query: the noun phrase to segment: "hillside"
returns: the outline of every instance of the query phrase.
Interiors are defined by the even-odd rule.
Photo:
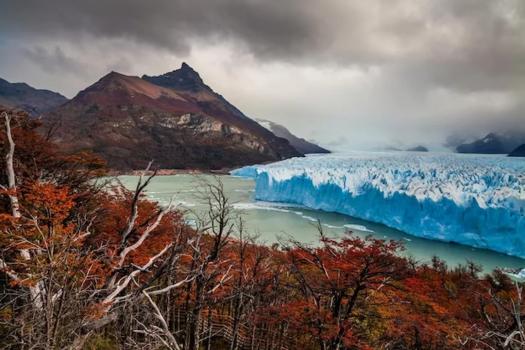
[[[525,157],[525,144],[523,144],[519,146],[511,152],[509,154],[510,157]]]

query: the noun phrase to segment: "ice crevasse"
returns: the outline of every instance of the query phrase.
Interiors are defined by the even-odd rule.
[[[255,196],[257,200],[299,204],[314,209],[340,213],[383,224],[415,236],[459,243],[476,247],[485,248],[525,258],[525,159],[490,156],[447,154],[422,154],[394,152],[390,153],[357,153],[334,155],[310,156],[303,158],[294,158],[271,164],[250,166],[234,170],[231,175],[255,178],[256,183]]]

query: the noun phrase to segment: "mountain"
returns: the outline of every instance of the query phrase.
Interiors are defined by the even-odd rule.
[[[25,83],[12,83],[0,78],[0,104],[12,108],[19,108],[27,112],[31,115],[36,116],[49,111],[58,106],[68,101],[68,99],[60,94],[52,91],[34,88]]]
[[[260,119],[256,119],[260,124],[269,130],[274,134],[279,137],[286,139],[295,149],[304,154],[315,153],[331,153],[330,151],[319,146],[302,138],[300,138],[291,133],[288,129],[283,126],[268,120]]]
[[[54,139],[72,151],[91,150],[105,158],[111,168],[122,170],[141,169],[152,159],[158,168],[180,169],[184,168],[201,169],[218,169],[271,161],[302,155],[284,139],[277,137],[254,121],[250,119],[205,84],[197,72],[184,63],[181,68],[161,76],[140,78],[111,72],[81,92],[71,100],[47,115],[45,119],[46,126]]]
[[[398,147],[392,146],[386,146],[384,147],[380,147],[374,150],[380,151],[393,152],[403,151],[404,150]]]
[[[464,143],[456,147],[456,151],[459,153],[468,153],[491,154],[509,154],[512,150],[525,141],[525,135],[517,132],[509,132],[504,134],[490,133],[481,139],[479,139],[470,143]]]
[[[511,152],[509,153],[509,157],[525,157],[525,144],[523,144],[519,146]]]
[[[408,148],[407,151],[414,152],[426,152],[430,151],[424,146],[419,145],[411,148]]]
[[[298,155],[299,153],[282,140],[279,141],[275,140],[275,135],[270,132],[255,121],[248,117],[228,101],[221,95],[212,90],[209,86],[205,84],[199,74],[186,63],[182,63],[181,68],[177,70],[158,76],[151,76],[143,75],[142,79],[158,86],[173,90],[185,98],[202,112],[226,123],[238,127],[242,130],[247,131],[263,138],[271,139],[272,143],[282,144],[284,154],[288,154]]]

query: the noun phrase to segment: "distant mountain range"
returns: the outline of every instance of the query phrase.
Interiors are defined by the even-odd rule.
[[[330,151],[317,145],[302,138],[300,138],[291,133],[287,128],[281,125],[271,121],[262,119],[256,119],[257,122],[269,130],[274,134],[279,137],[286,139],[295,149],[304,154],[321,153],[330,153]]]
[[[420,145],[413,147],[407,149],[406,151],[413,152],[427,152],[429,151],[427,147]]]
[[[378,151],[397,152],[429,152],[429,150],[426,146],[418,145],[416,146],[405,148],[403,147],[389,146],[382,148],[378,149]]]
[[[6,80],[0,78],[0,105],[11,108],[18,108],[23,110],[34,116],[47,112],[68,101],[68,99],[60,94],[52,91],[34,88],[25,83],[11,83]]]
[[[206,169],[219,169],[278,160],[303,155],[285,139],[278,137],[255,121],[249,118],[234,106],[204,83],[199,74],[184,62],[180,69],[158,76],[128,76],[115,72],[111,72],[64,104],[45,114],[44,120],[45,126],[55,140],[71,151],[91,150],[105,158],[111,168],[125,170],[144,168],[150,160],[154,160],[157,167],[171,169],[185,168]]]
[[[525,133],[522,133],[514,131],[503,134],[491,133],[482,138],[469,143],[462,143],[456,147],[456,152],[461,153],[495,154],[508,154],[521,144],[525,143]]]

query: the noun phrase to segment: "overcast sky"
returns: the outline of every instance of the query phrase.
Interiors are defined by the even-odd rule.
[[[0,0],[0,77],[13,82],[24,81],[35,87],[51,89],[70,97],[112,70],[131,75],[158,74],[177,69],[184,60],[200,73],[205,82],[251,117],[269,119],[285,125],[298,134],[335,149],[358,149],[383,146],[439,145],[450,134],[478,134],[495,129],[509,129],[525,123],[525,0],[180,0],[45,0]]]

